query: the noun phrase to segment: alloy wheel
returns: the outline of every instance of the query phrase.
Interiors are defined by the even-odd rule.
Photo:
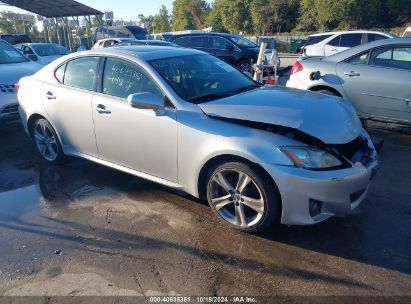
[[[57,140],[52,130],[47,125],[44,121],[39,121],[36,125],[34,129],[33,136],[36,146],[41,155],[47,160],[52,162],[57,159],[58,153],[58,147]]]
[[[246,228],[256,226],[262,219],[265,212],[265,204],[264,197],[261,190],[255,181],[248,174],[236,169],[221,169],[212,176],[208,189],[208,193],[210,200],[218,214],[226,221],[231,224],[241,228]]]

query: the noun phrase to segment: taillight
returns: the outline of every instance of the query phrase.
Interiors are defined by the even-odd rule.
[[[296,61],[291,70],[290,75],[292,75],[299,72],[303,70],[303,68],[302,64],[298,61]]]
[[[19,82],[18,84],[17,82],[14,86],[16,93],[18,93],[20,86]]]

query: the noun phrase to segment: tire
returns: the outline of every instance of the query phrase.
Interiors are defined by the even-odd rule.
[[[242,231],[251,233],[263,230],[267,228],[277,219],[280,214],[281,206],[281,199],[276,187],[273,182],[258,170],[243,162],[229,162],[215,165],[211,170],[206,180],[206,190],[208,203],[219,218],[226,224],[235,229]]]
[[[249,72],[247,73],[252,73],[251,66],[251,60],[248,60],[244,59],[239,61],[237,66],[239,70],[243,73]]]
[[[326,95],[339,97],[338,95],[331,91],[330,90],[322,89],[323,90],[319,90],[315,92],[320,93]]]
[[[66,155],[65,156],[58,137],[54,129],[49,122],[45,119],[41,118],[34,122],[30,131],[31,135],[36,147],[37,152],[40,154],[41,158],[49,163],[54,164],[61,164],[67,161]]]

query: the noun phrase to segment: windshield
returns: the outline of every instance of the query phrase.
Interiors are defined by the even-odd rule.
[[[192,103],[198,104],[230,96],[259,87],[260,85],[230,65],[217,58],[204,54],[192,55],[170,58],[155,60],[150,62],[154,68],[168,83],[180,97]]]
[[[51,44],[40,44],[38,45],[33,45],[31,46],[38,55],[42,57],[47,56],[66,55],[70,53],[67,49],[59,45]]]
[[[246,48],[252,47],[256,47],[258,46],[249,40],[243,37],[239,36],[233,36],[229,38],[231,41],[242,47],[248,47]]]
[[[7,44],[3,42],[0,42],[0,64],[9,64],[25,62],[30,61],[15,49]]]

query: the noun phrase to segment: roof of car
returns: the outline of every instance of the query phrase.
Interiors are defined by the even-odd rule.
[[[364,30],[354,30],[352,31],[336,31],[319,33],[311,35],[310,36],[310,37],[314,37],[318,36],[327,35],[346,34],[357,33],[367,33],[380,34],[387,35],[393,37],[395,37],[396,36],[390,33],[376,31]]]
[[[376,47],[392,45],[402,45],[404,44],[411,45],[411,38],[394,38],[392,39],[385,39],[379,40],[369,43],[362,45],[357,46],[347,50],[328,57],[326,57],[322,60],[329,61],[338,62],[346,59],[351,57],[355,55]]]
[[[200,32],[198,33],[186,33],[174,35],[172,35],[172,39],[174,40],[180,37],[191,36],[209,35],[216,36],[233,37],[239,36],[240,35],[226,33],[208,32]]]
[[[187,55],[201,54],[205,54],[204,52],[193,49],[183,48],[170,47],[166,46],[119,46],[121,47],[109,48],[105,48],[87,51],[85,53],[101,55],[110,55],[121,54],[136,57],[141,59],[147,61],[165,58],[175,57]]]

